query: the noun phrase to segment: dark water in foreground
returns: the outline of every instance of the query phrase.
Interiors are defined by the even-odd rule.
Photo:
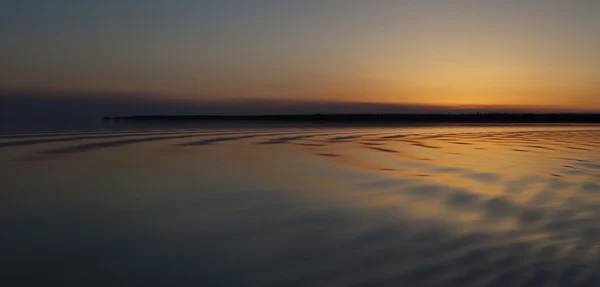
[[[600,286],[600,126],[521,127],[318,128],[217,128],[141,130],[0,133],[0,286]]]

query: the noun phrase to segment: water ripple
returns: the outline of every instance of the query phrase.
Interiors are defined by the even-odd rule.
[[[82,157],[96,150],[133,145],[132,153],[148,149],[160,154],[166,146],[186,155],[173,161],[132,170],[103,168],[100,163],[80,161],[73,164],[0,162],[9,191],[2,194],[4,217],[0,217],[0,228],[8,235],[0,240],[7,276],[14,284],[32,270],[45,270],[30,278],[36,283],[90,282],[82,275],[79,282],[63,274],[88,274],[106,287],[133,274],[136,284],[194,286],[199,283],[216,286],[600,286],[600,151],[593,145],[600,143],[600,131],[591,127],[538,130],[532,127],[414,129],[345,127],[325,129],[269,129],[206,131],[153,131],[117,133],[73,133],[54,137],[49,134],[2,135],[3,139],[19,139],[1,143],[5,156],[11,156],[9,147],[20,147],[36,155],[81,153]],[[79,197],[83,203],[72,210],[55,207],[69,204],[52,198],[49,193]],[[29,212],[11,212],[16,197],[26,203],[20,207]],[[226,184],[215,181],[207,174],[214,169],[213,176],[224,176]],[[66,172],[55,172],[52,168],[63,168],[75,175],[67,179]],[[45,192],[32,193],[32,185]],[[97,182],[86,181],[99,173]],[[43,151],[27,149],[31,144]],[[218,153],[227,148],[228,157]],[[78,145],[68,145],[74,141],[83,141]],[[36,174],[37,183],[28,174]]]

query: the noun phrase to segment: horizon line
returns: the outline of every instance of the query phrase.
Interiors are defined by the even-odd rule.
[[[600,123],[600,113],[439,113],[417,114],[389,114],[381,113],[359,114],[324,114],[298,114],[276,115],[157,115],[143,115],[119,117],[103,117],[103,120],[130,121],[254,121],[277,122],[391,122],[406,122],[417,123],[421,122],[432,123]]]

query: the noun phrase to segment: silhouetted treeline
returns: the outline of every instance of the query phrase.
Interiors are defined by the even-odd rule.
[[[427,123],[541,123],[600,123],[600,114],[549,113],[543,114],[535,114],[483,113],[477,113],[475,114],[313,114],[291,115],[267,115],[245,116],[226,116],[204,115],[154,115],[119,117],[104,117],[105,120],[160,121],[264,121],[287,122],[404,122]]]

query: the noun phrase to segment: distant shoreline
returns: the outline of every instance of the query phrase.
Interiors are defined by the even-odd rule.
[[[104,117],[103,120],[110,121],[157,121],[180,122],[233,122],[246,121],[269,122],[371,122],[394,123],[600,123],[600,113],[596,114],[554,113],[535,114],[531,113],[523,114],[497,113],[480,113],[476,114],[306,114],[284,115],[252,115],[248,116],[222,115],[145,115],[118,117]]]

